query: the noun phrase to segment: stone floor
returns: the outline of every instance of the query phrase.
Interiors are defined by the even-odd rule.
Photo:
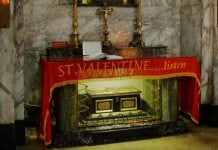
[[[59,148],[52,147],[48,147],[44,146],[42,141],[39,139],[38,130],[39,129],[33,128],[27,128],[26,131],[26,144],[22,146],[17,146],[17,150],[45,150],[43,149],[52,150],[158,150],[162,149],[169,150],[217,150],[218,148],[218,128],[210,127],[203,125],[198,126],[192,123],[193,122],[188,122],[188,127],[189,131],[186,133],[180,135],[164,137],[150,139],[134,141],[117,143],[92,146],[69,147]]]

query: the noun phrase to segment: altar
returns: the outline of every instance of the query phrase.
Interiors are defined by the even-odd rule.
[[[188,114],[196,124],[199,120],[199,105],[201,81],[200,76],[200,70],[197,58],[193,57],[150,58],[125,59],[119,60],[84,60],[80,57],[60,58],[62,57],[41,57],[40,63],[41,67],[41,108],[40,135],[46,145],[56,142],[56,146],[63,146],[87,144],[105,143],[125,139],[129,139],[153,134],[158,132],[159,135],[165,135],[176,134],[184,132],[185,124],[175,114],[180,110]],[[70,99],[70,110],[69,123],[63,128],[57,134],[52,124],[51,109],[51,104],[54,97],[54,90],[68,85],[72,85],[71,91],[72,95]],[[164,81],[170,79],[174,79],[179,83],[174,85],[178,88],[178,93],[174,95],[175,100],[169,101],[165,98],[162,91],[164,88]],[[149,82],[154,88],[150,90],[154,92],[148,96],[146,94],[150,92],[146,87]],[[61,103],[66,99],[62,96],[57,102]],[[150,95],[152,95],[152,100],[148,100]]]

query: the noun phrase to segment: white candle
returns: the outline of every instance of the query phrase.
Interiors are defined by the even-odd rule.
[[[141,24],[142,17],[141,10],[141,0],[138,0],[138,19]]]
[[[123,0],[123,4],[127,4],[127,1],[129,0]]]
[[[82,4],[88,4],[88,0],[82,0]]]

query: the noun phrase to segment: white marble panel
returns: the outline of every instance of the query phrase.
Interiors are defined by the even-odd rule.
[[[202,7],[201,4],[196,5],[192,5],[188,6],[189,5],[183,6],[181,8],[181,15],[180,13],[181,19],[181,37],[180,41],[181,45],[181,55],[184,56],[197,56],[199,59],[201,56],[201,47],[202,49],[201,42],[201,33],[202,27],[201,29],[202,17],[200,12]]]
[[[202,27],[202,54],[201,52],[202,57],[201,64],[202,84],[201,95],[201,103],[205,104],[210,103],[212,103],[213,95],[213,81],[213,61],[214,43],[215,39],[214,37],[215,31],[214,24],[215,26],[214,20],[215,22],[215,10],[214,8],[216,0],[204,0],[206,1],[202,1],[202,20],[203,18]]]
[[[17,8],[13,11],[15,11],[14,20],[14,33],[15,49],[16,53],[15,58],[15,63],[14,82],[14,86],[15,104],[15,120],[24,120],[24,105],[25,101],[24,96],[25,89],[24,84],[24,61],[25,52],[24,45],[24,37],[23,22],[24,18],[23,13],[23,0],[17,2],[15,7]]]
[[[217,18],[218,16],[216,15],[215,28],[216,26],[215,31],[216,29],[215,40],[216,38],[215,42],[216,41],[215,43],[213,55],[214,55],[213,73],[213,87],[214,85],[213,94],[213,103],[214,105],[218,105],[218,91],[217,93],[218,89],[218,27]],[[217,14],[217,4],[215,7],[216,14]],[[217,0],[216,2],[218,3]]]
[[[0,72],[0,124],[9,124],[14,123],[14,95],[13,90],[14,64],[14,50],[13,43],[10,43],[13,41],[12,30],[8,29],[0,29],[0,42],[1,40],[0,49],[0,65],[1,63]]]
[[[0,124],[13,124],[15,119],[14,114],[14,98],[15,100],[14,93],[14,86],[13,88],[14,82],[14,59],[15,53],[14,49],[13,22],[13,17],[12,17],[11,17],[10,23],[10,27],[2,29],[0,27],[0,65],[1,63],[0,72]],[[13,2],[11,2],[11,12],[10,10],[11,16],[12,16],[13,16]]]
[[[179,1],[166,1],[168,2],[164,1],[163,0],[161,5],[156,5],[152,3],[145,3],[145,1],[143,1],[143,7],[142,11],[143,25],[142,29],[143,33],[143,38],[145,42],[146,46],[154,46],[161,45],[168,46],[168,48],[171,54],[171,56],[179,56],[180,54],[180,8]]]

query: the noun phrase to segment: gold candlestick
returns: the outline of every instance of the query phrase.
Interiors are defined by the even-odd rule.
[[[145,44],[142,38],[142,30],[141,32],[142,24],[142,20],[141,5],[141,0],[138,0],[138,4],[137,15],[137,30],[135,31],[138,31],[134,33],[133,39],[130,43],[129,45],[132,46],[137,46],[143,48],[145,47]]]
[[[73,18],[71,19],[73,19],[72,28],[73,33],[72,34],[72,46],[76,48],[80,47],[79,46],[79,41],[78,26],[77,9],[78,0],[74,0],[73,3],[73,9],[72,7],[73,11],[73,15],[72,13]]]
[[[139,37],[139,43],[138,43],[140,47],[145,47],[145,44],[142,39],[142,30],[141,32],[142,24],[142,20],[141,5],[141,0],[138,0],[138,24],[137,22],[138,26],[137,24],[137,30]]]

